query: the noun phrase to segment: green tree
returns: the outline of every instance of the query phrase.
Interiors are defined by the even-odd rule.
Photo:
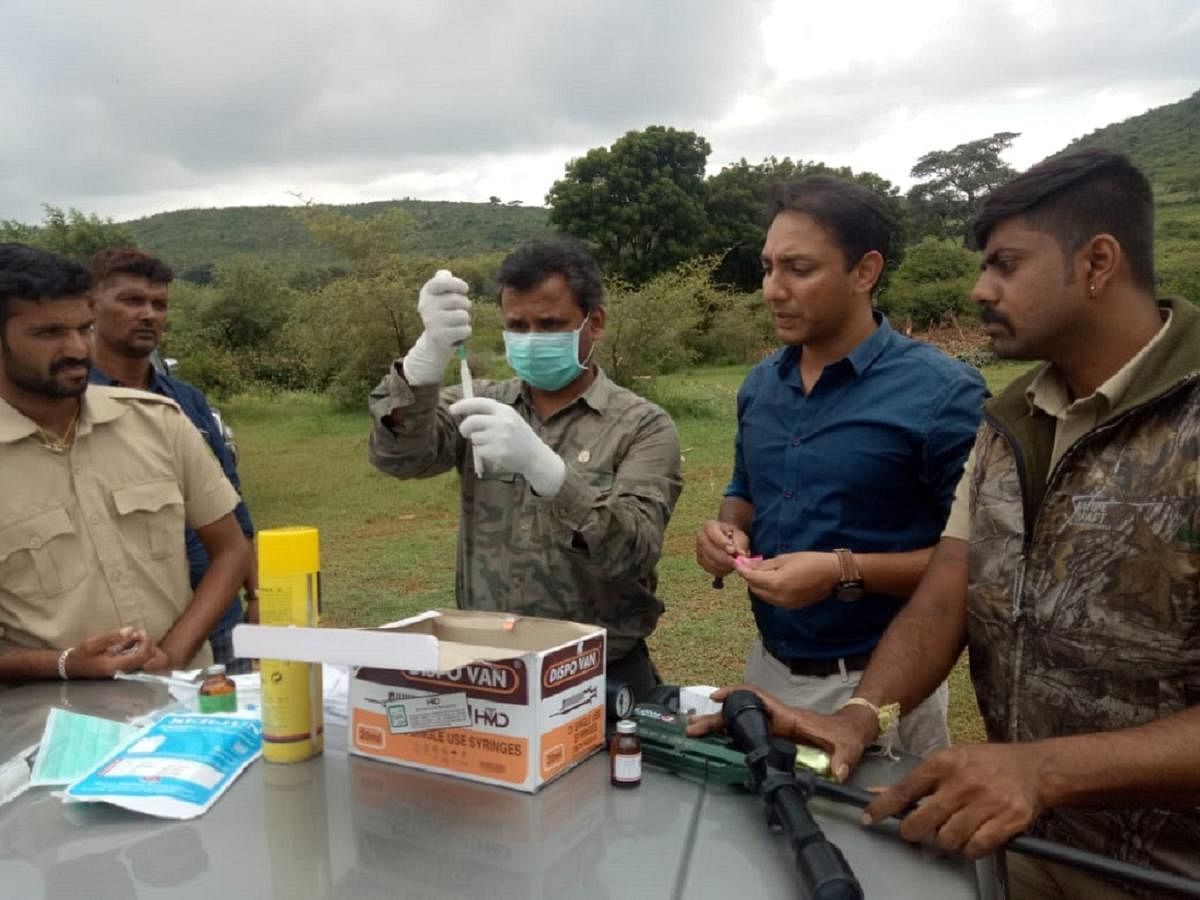
[[[553,184],[547,196],[551,225],[591,243],[598,261],[607,273],[637,285],[697,254],[706,226],[704,203],[704,171],[710,147],[706,140],[693,132],[652,125],[642,131],[630,131],[607,148],[598,147],[567,164],[564,177]]]
[[[97,251],[112,246],[136,246],[135,236],[127,224],[113,222],[111,218],[102,219],[94,213],[88,215],[72,207],[66,213],[60,208],[48,204],[43,206],[45,213],[42,223],[37,226],[26,225],[14,220],[0,220],[0,240],[21,242],[31,244],[86,264]]]
[[[928,237],[907,249],[904,260],[879,298],[879,307],[893,319],[920,328],[951,321],[961,314],[970,314],[974,308],[969,295],[978,270],[978,256],[953,240]]]
[[[1017,174],[1000,156],[1020,134],[1012,132],[998,132],[989,137],[961,144],[949,150],[933,150],[921,156],[910,172],[911,177],[923,180],[909,190],[908,205],[916,236],[964,238],[967,225],[983,198],[992,190]]]
[[[857,183],[877,193],[884,201],[896,222],[899,231],[888,267],[889,274],[898,264],[906,230],[906,210],[898,187],[879,175],[866,171],[858,173],[847,167],[834,168],[819,162],[793,161],[786,156],[781,160],[772,156],[753,166],[744,159],[726,167],[706,180],[705,212],[708,224],[701,246],[704,253],[721,257],[713,276],[718,283],[735,287],[743,291],[756,291],[761,285],[761,252],[769,222],[768,203],[773,186],[809,175],[824,174]]]
[[[200,313],[200,323],[207,333],[221,346],[235,350],[265,349],[273,346],[294,305],[295,297],[279,272],[255,257],[241,255],[221,264],[216,271],[214,292]]]

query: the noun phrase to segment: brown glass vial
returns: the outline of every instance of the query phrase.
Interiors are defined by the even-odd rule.
[[[613,786],[623,788],[633,788],[640,785],[642,772],[642,748],[640,739],[637,734],[637,722],[625,718],[617,723],[616,734],[612,737],[609,748],[610,754],[610,779]]]
[[[199,689],[199,712],[204,713],[232,713],[237,711],[236,684],[226,673],[225,665],[217,664],[207,667],[204,671],[204,679]]]

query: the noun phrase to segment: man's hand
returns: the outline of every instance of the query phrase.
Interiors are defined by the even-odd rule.
[[[252,538],[247,537],[251,541],[252,555],[251,560],[243,586],[243,590],[246,603],[244,612],[243,621],[250,624],[259,624],[259,600],[257,592],[258,578],[257,553]]]
[[[723,577],[735,569],[734,558],[739,555],[747,556],[751,553],[749,536],[734,525],[716,520],[709,520],[696,535],[696,559],[699,565],[710,574],[717,577]]]
[[[153,654],[143,667],[144,671],[154,674],[168,675],[177,668],[183,668],[180,666],[176,666],[166,651],[159,647],[155,647]]]
[[[1027,830],[1045,809],[1037,778],[1042,756],[1037,744],[964,744],[934,754],[898,783],[886,789],[864,811],[862,824],[873,824],[922,802],[901,820],[901,837],[916,842],[931,836],[939,846],[974,859],[992,853],[1012,837]]]
[[[459,427],[460,433],[472,443],[482,461],[494,471],[521,474],[540,497],[553,497],[559,492],[566,475],[566,466],[560,457],[540,439],[514,408],[493,399],[480,397],[460,400],[448,408],[452,415],[465,417]]]
[[[247,601],[244,612],[243,621],[248,624],[259,624],[260,620],[260,611],[259,600],[256,589],[252,591],[248,586],[245,589],[245,594]]]
[[[750,685],[739,685],[719,689],[710,698],[717,702],[723,702],[733,691],[744,690],[752,691],[764,701],[770,723],[771,734],[783,737],[791,741],[816,746],[830,754],[830,770],[837,781],[844,781],[859,762],[866,748],[877,734],[878,724],[873,712],[860,706],[847,707],[832,715],[825,715],[789,706],[763,691]],[[691,718],[687,731],[690,736],[697,737],[720,730],[725,726],[720,712]]]
[[[742,561],[736,567],[737,573],[743,577],[756,597],[770,604],[787,608],[804,608],[829,597],[835,589],[841,577],[836,556],[831,553],[809,552],[796,552],[760,561]]]
[[[160,652],[144,631],[127,627],[87,637],[76,646],[66,658],[65,669],[69,679],[111,679],[117,672],[128,672],[144,669],[156,652]]]
[[[425,329],[403,360],[404,378],[411,385],[429,385],[441,383],[446,366],[454,354],[455,346],[467,340],[471,336],[470,314],[471,303],[467,296],[469,285],[446,270],[440,270],[419,290],[418,309]]]

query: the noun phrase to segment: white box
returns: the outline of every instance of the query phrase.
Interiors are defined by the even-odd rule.
[[[603,627],[494,612],[435,610],[376,629],[327,629],[238,626],[233,633],[237,656],[358,665],[350,681],[348,704],[348,749],[359,755],[530,792],[567,771],[604,745],[606,637]],[[437,697],[452,717],[464,705],[467,724],[410,732],[400,704],[414,697]]]

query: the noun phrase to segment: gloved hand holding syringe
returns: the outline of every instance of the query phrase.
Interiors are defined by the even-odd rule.
[[[473,399],[474,395],[471,372],[468,363],[465,344],[459,344],[457,352],[460,363],[460,379],[462,390],[463,399]],[[477,477],[482,479],[483,473],[483,467],[478,448],[473,445],[472,450],[474,470]]]
[[[424,330],[403,361],[404,375],[410,385],[440,384],[447,364],[453,354],[458,356],[463,397],[468,400],[474,397],[472,380],[467,358],[465,343],[471,334],[469,288],[468,283],[442,268],[421,288],[417,309],[422,319]],[[483,477],[482,461],[477,448],[473,448],[473,464],[476,477]]]

